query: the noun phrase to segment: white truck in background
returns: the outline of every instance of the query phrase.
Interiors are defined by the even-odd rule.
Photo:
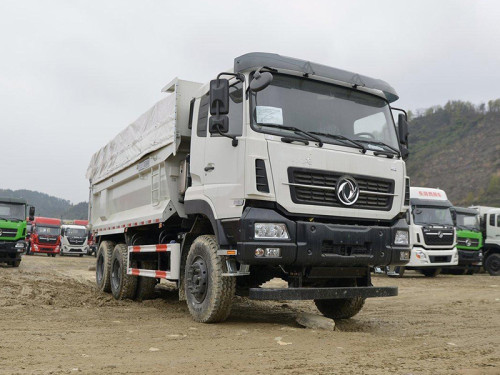
[[[88,231],[86,226],[78,225],[74,225],[62,224],[61,227],[61,235],[60,256],[62,256],[71,254],[78,255],[81,257],[89,252],[88,237]]]
[[[406,265],[405,269],[414,269],[429,277],[437,276],[443,267],[449,267],[458,265],[458,252],[456,248],[456,231],[453,220],[451,209],[452,205],[444,191],[440,189],[427,188],[423,187],[410,187],[410,229],[412,250],[410,262]],[[398,271],[401,276],[404,269]]]
[[[478,210],[480,215],[481,229],[483,233],[483,267],[491,276],[500,276],[500,208],[481,206],[472,206],[471,208]]]
[[[235,292],[259,300],[313,299],[321,313],[330,318],[349,318],[360,311],[367,297],[397,296],[397,287],[372,287],[370,272],[372,266],[405,265],[410,257],[409,230],[405,217],[409,206],[409,184],[404,160],[408,154],[406,116],[400,113],[397,127],[393,120],[390,103],[398,99],[395,90],[386,82],[307,61],[265,53],[250,53],[234,59],[234,68],[220,74],[207,85],[175,79],[162,90],[169,95],[125,129],[92,157],[87,173],[91,185],[89,208],[92,231],[99,244],[96,265],[96,282],[99,290],[112,293],[115,298],[143,299],[150,296],[159,278],[177,283],[180,300],[186,300],[193,319],[200,322],[218,322],[227,319]],[[259,286],[276,276],[288,282],[288,288],[268,289]]]

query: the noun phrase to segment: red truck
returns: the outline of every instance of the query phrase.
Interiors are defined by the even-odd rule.
[[[61,220],[59,219],[40,217],[35,217],[32,223],[32,232],[30,236],[30,253],[45,253],[49,256],[55,257],[60,251],[60,232]]]

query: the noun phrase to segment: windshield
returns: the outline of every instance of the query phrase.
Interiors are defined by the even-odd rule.
[[[26,220],[25,211],[25,206],[22,204],[13,204],[0,202],[0,219],[4,219],[15,220],[23,221]]]
[[[450,210],[448,207],[444,207],[428,206],[429,207],[421,206],[414,206],[413,211],[414,223],[421,225],[432,225],[430,224],[439,225],[448,225],[453,226],[453,222]]]
[[[36,226],[36,233],[39,235],[59,235],[59,228],[57,227],[51,227],[39,226],[40,225]]]
[[[73,228],[67,228],[65,231],[65,235],[68,237],[85,237],[86,235],[86,231],[85,229]]]
[[[474,230],[476,231],[480,231],[480,225],[479,216],[477,215],[471,215],[459,213],[457,213],[456,218],[457,223],[457,227],[464,229]]]
[[[379,97],[348,88],[302,78],[278,74],[274,74],[273,82],[263,91],[252,94],[252,126],[254,130],[286,136],[294,135],[289,130],[267,127],[258,124],[282,125],[296,128],[309,132],[343,136],[355,140],[363,141],[368,149],[379,150],[385,149],[376,142],[382,142],[394,148],[399,149],[394,124],[388,103]],[[319,134],[323,142],[346,145],[346,143]],[[370,145],[369,141],[375,142]]]

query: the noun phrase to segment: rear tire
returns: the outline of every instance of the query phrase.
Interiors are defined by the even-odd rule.
[[[127,268],[128,246],[122,243],[123,244],[117,244],[114,249],[111,260],[111,274],[110,276],[111,292],[114,298],[118,300],[127,299],[133,299],[135,296],[137,285],[137,277],[132,275],[127,275]]]
[[[188,308],[193,319],[198,322],[205,323],[210,323],[221,322],[227,319],[230,313],[233,298],[235,294],[235,278],[222,276],[222,274],[225,270],[225,264],[222,257],[217,256],[218,244],[214,235],[201,235],[194,241],[189,250],[186,261],[184,282]]]
[[[153,299],[155,292],[155,287],[157,283],[157,279],[150,277],[143,277],[139,276],[137,282],[136,299],[139,301]],[[144,261],[139,264],[138,268],[145,269],[156,269],[156,262],[151,262]]]
[[[493,253],[487,257],[484,263],[484,269],[492,276],[500,276],[500,254],[498,253]]]
[[[420,272],[426,277],[435,277],[441,273],[441,268],[429,268],[427,269],[422,269]]]
[[[365,302],[365,298],[359,297],[353,297],[355,298],[337,299],[320,299],[314,300],[314,302],[319,311],[326,317],[332,319],[348,319],[356,315],[362,308]],[[356,281],[354,280],[345,279],[344,280],[335,281],[327,283],[326,287],[345,286],[356,286]]]
[[[98,290],[104,292],[111,292],[110,280],[110,276],[111,262],[112,253],[115,243],[111,241],[102,241],[97,252],[96,267],[96,282]]]

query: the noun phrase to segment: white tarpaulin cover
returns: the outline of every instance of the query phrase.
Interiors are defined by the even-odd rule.
[[[129,166],[140,159],[145,155],[151,152],[167,145],[175,141],[176,127],[176,97],[175,93],[163,99],[156,104],[121,132],[105,146],[98,151],[92,156],[86,175],[87,178],[92,180],[92,183],[96,183]]]

